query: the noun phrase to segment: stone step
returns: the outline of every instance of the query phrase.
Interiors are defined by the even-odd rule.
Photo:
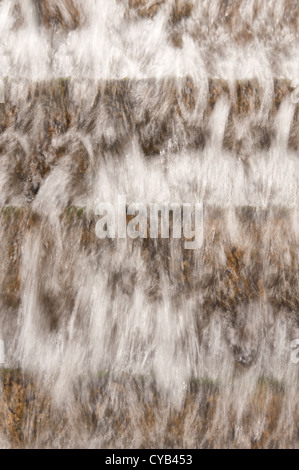
[[[214,160],[216,169],[223,164],[230,174],[236,168],[243,172],[250,189],[259,172],[251,162],[258,155],[267,167],[268,156],[280,152],[283,172],[295,164],[294,155],[299,147],[298,105],[292,104],[290,97],[293,91],[289,80],[273,79],[270,93],[262,88],[257,80],[239,81],[232,84],[221,80],[211,79],[205,85],[186,76],[182,79],[168,78],[157,80],[110,80],[91,83],[62,78],[57,80],[27,84],[9,79],[5,79],[5,102],[0,107],[0,179],[2,183],[0,205],[33,200],[46,180],[55,171],[62,172],[63,180],[68,182],[64,192],[68,191],[71,205],[78,197],[91,191],[97,174],[110,163],[116,173],[125,156],[138,152],[141,161],[147,161],[161,166],[167,173],[169,164],[174,165],[181,155],[187,157],[192,154],[193,162]],[[287,106],[287,121],[278,114],[282,103]],[[133,178],[133,168],[129,177]],[[286,129],[282,129],[282,122]]]
[[[201,293],[204,307],[208,311],[212,309],[234,310],[239,306],[254,302],[268,301],[273,307],[292,312],[296,311],[299,305],[298,258],[298,240],[294,212],[288,208],[259,209],[252,207],[238,207],[234,210],[208,206],[204,210],[204,238],[201,250],[189,250],[184,248],[184,239],[129,239],[125,240],[111,239],[100,240],[95,233],[96,217],[85,208],[70,206],[60,213],[43,215],[35,213],[29,205],[25,207],[7,207],[0,210],[1,232],[0,251],[2,260],[0,274],[0,297],[3,310],[19,307],[26,274],[22,270],[22,261],[24,257],[24,247],[36,240],[39,246],[39,257],[31,269],[40,271],[40,292],[44,310],[55,324],[59,310],[64,306],[65,298],[74,298],[76,291],[72,281],[73,269],[80,269],[80,260],[85,258],[91,269],[94,263],[101,269],[115,267],[115,273],[111,272],[111,287],[115,284],[133,293],[136,280],[133,266],[123,273],[119,272],[119,255],[121,252],[128,263],[133,251],[140,252],[147,283],[159,286],[162,274],[167,276],[174,288],[173,295],[177,296],[186,295],[190,289]],[[52,275],[53,262],[59,267],[63,281],[60,293],[49,292],[44,285]],[[156,287],[154,297],[159,299],[160,288]],[[71,258],[73,260],[71,269],[66,269]],[[51,307],[55,298],[56,312]],[[153,296],[150,288],[147,296]]]
[[[0,431],[7,441],[3,444],[16,448],[34,447],[37,441],[39,447],[63,447],[65,442],[71,442],[71,446],[83,448],[82,435],[92,438],[102,448],[119,446],[120,441],[127,448],[131,446],[130,438],[132,431],[139,431],[141,441],[133,443],[140,448],[146,443],[147,447],[160,448],[168,448],[175,443],[176,448],[183,448],[186,437],[190,435],[187,448],[200,447],[241,447],[258,448],[287,446],[293,448],[299,445],[296,423],[299,416],[293,416],[293,420],[284,423],[284,432],[280,429],[279,418],[283,410],[287,392],[282,384],[271,378],[260,378],[246,403],[241,421],[233,402],[229,404],[224,420],[218,420],[216,431],[214,426],[217,421],[217,407],[222,399],[221,387],[206,379],[195,381],[186,388],[182,406],[178,407],[169,403],[165,399],[155,388],[155,384],[144,378],[133,377],[127,374],[109,379],[105,375],[90,382],[86,381],[85,386],[89,387],[88,402],[84,401],[79,390],[84,388],[84,380],[74,386],[74,392],[68,397],[62,409],[53,403],[47,388],[32,378],[30,374],[15,370],[0,370]],[[257,427],[261,414],[266,417],[261,432],[257,436]]]

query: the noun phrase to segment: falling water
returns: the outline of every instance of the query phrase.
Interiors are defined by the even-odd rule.
[[[298,215],[299,159],[298,106],[292,98],[291,80],[299,75],[299,9],[296,0],[197,0],[0,0],[0,74],[4,88],[4,104],[0,104],[0,284],[0,335],[5,345],[5,362],[0,381],[0,447],[175,448],[226,447],[298,447],[298,366],[291,359],[291,341],[299,337]],[[204,242],[199,250],[186,250],[181,239],[97,239],[95,232],[97,203],[102,202],[116,204],[118,195],[126,195],[128,203],[141,202],[148,206],[151,202],[204,203]]]

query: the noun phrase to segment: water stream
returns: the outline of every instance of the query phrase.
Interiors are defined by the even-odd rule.
[[[0,335],[5,345],[5,366],[31,384],[20,426],[23,438],[7,437],[7,425],[0,425],[0,447],[148,447],[177,448],[210,447],[298,447],[298,366],[291,359],[291,341],[299,337],[298,212],[299,159],[298,106],[291,97],[291,80],[299,74],[298,38],[299,12],[296,1],[271,0],[221,1],[87,0],[0,0],[0,73],[4,86],[4,104],[0,104]],[[186,250],[178,239],[98,239],[95,233],[97,203],[116,203],[119,195],[126,195],[128,203],[139,202],[148,205],[154,202],[204,203],[204,242],[200,250]],[[2,423],[9,419],[11,411],[0,406]]]

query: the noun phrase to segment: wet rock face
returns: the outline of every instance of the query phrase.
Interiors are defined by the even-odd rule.
[[[232,75],[234,80],[241,77],[246,80],[259,76],[262,83],[270,77],[286,77],[288,68],[296,52],[299,17],[297,0],[265,3],[253,0],[249,5],[247,0],[196,2],[192,0],[112,0],[108,3],[101,0],[87,3],[80,0],[31,0],[26,6],[22,0],[12,0],[9,4],[3,0],[2,14],[7,21],[2,35],[11,39],[4,42],[1,51],[6,60],[2,76],[16,76],[20,79],[34,75],[39,77],[68,76],[92,77],[107,76],[106,69],[109,77],[122,78],[128,76],[134,78],[133,70],[140,71],[141,76],[152,77],[157,69],[160,76],[184,76],[191,72],[195,77],[200,69],[206,77],[218,77]],[[24,30],[33,33],[31,42],[27,48],[20,43]],[[21,55],[14,50],[13,36],[17,38],[15,42],[23,50]],[[101,55],[98,50],[99,44],[110,53]],[[190,55],[190,66],[181,58]],[[82,40],[84,30],[86,41]],[[105,61],[110,56],[111,63]]]
[[[292,78],[298,46],[298,1],[277,2],[162,0],[34,0],[26,2],[1,0],[0,5],[4,39],[0,44],[0,73],[4,86],[4,103],[0,103],[0,336],[5,342],[5,368],[0,370],[0,443],[9,447],[86,447],[241,448],[298,447],[298,372],[291,358],[293,340],[299,337],[298,216],[298,104],[294,102]],[[204,203],[203,244],[199,249],[186,249],[186,236],[175,238],[151,238],[148,220],[144,239],[97,238],[97,203],[117,201],[118,195],[126,195],[127,205],[139,201],[148,210],[152,202]],[[126,225],[135,215],[125,214]],[[171,218],[170,233],[175,228]]]
[[[166,0],[155,0],[151,1],[145,0],[128,0],[128,8],[131,13],[131,10],[135,11],[139,17],[144,18],[153,18],[157,13],[165,1]]]
[[[94,153],[105,155],[112,154],[115,158],[129,151],[130,144],[135,138],[142,154],[147,158],[162,156],[169,151],[173,153],[198,151],[203,152],[214,145],[211,128],[217,108],[223,102],[230,110],[224,123],[223,135],[219,144],[221,150],[230,152],[236,163],[242,162],[242,170],[250,174],[255,168],[250,163],[255,153],[269,151],[277,136],[276,116],[281,102],[289,99],[291,92],[290,84],[279,80],[273,81],[274,90],[272,103],[269,107],[267,123],[260,120],[261,106],[260,97],[263,92],[255,82],[237,82],[232,88],[226,82],[209,79],[206,97],[200,96],[200,85],[190,78],[180,80],[169,79],[159,81],[149,80],[135,81],[127,80],[100,82],[94,90],[93,98],[88,102],[76,102],[76,83],[69,79],[61,79],[45,83],[38,83],[24,89],[22,98],[15,99],[15,82],[5,81],[5,103],[0,110],[0,145],[1,171],[3,175],[3,193],[1,197],[2,204],[28,203],[35,198],[46,179],[50,177],[54,167],[62,166],[67,174],[70,186],[79,194],[88,193],[93,183],[96,169],[100,162],[91,161]],[[296,148],[297,130],[295,113],[291,122],[287,147],[291,151]],[[71,194],[70,205],[76,194]],[[86,139],[91,143],[86,148]],[[82,140],[83,133],[86,137]]]
[[[279,177],[267,166],[277,155],[277,142],[284,141],[278,162],[286,169],[293,156],[296,134],[296,113],[289,116],[286,130],[281,134],[282,121],[291,91],[289,82],[274,80],[272,96],[264,112],[263,93],[256,80],[231,83],[209,78],[203,96],[201,84],[190,77],[182,79],[144,80],[103,80],[93,85],[91,94],[85,96],[75,80],[63,79],[31,84],[17,100],[13,80],[5,81],[6,100],[1,109],[1,211],[0,325],[6,346],[6,362],[13,369],[19,367],[30,381],[21,376],[5,375],[2,397],[3,431],[9,446],[76,447],[84,422],[87,445],[96,446],[156,446],[158,441],[155,429],[162,428],[165,447],[191,446],[200,447],[234,446],[257,447],[297,445],[295,368],[290,359],[289,346],[298,333],[298,268],[296,211],[290,204],[297,173],[291,173],[289,181]],[[130,201],[143,200],[147,205],[160,199],[166,186],[173,201],[193,200],[194,191],[204,200],[204,241],[201,250],[185,250],[184,239],[127,239],[123,245],[115,239],[100,240],[96,237],[94,201],[126,192]],[[103,387],[95,380],[104,363],[104,374],[112,374],[114,379]],[[262,426],[258,423],[265,407],[270,411]],[[289,405],[289,414],[279,422],[286,401]],[[148,390],[140,378],[135,384],[135,373],[146,377]],[[128,380],[119,384],[122,371],[128,372]],[[111,393],[117,393],[117,406],[110,401]],[[124,396],[133,396],[134,406],[128,404]],[[287,436],[281,440],[282,426],[288,429]],[[117,441],[110,437],[116,428],[119,432]],[[78,386],[77,377],[88,375]],[[199,416],[194,430],[194,412]],[[139,187],[148,188],[141,195]]]
[[[78,8],[78,1],[68,0],[61,1],[55,0],[34,0],[35,5],[37,10],[39,20],[41,25],[48,29],[60,27],[68,31],[75,29],[80,25],[80,14]]]
[[[222,210],[221,225],[213,217],[213,210],[207,211],[204,224],[205,236],[200,254],[184,248],[185,239],[179,241],[159,239],[155,241],[150,239],[130,241],[131,248],[140,251],[146,270],[144,274],[150,282],[154,284],[161,264],[163,269],[169,276],[169,281],[173,288],[174,299],[185,291],[201,293],[203,301],[202,306],[209,312],[217,308],[229,315],[236,330],[241,329],[248,319],[252,318],[246,310],[238,313],[238,309],[266,300],[273,308],[288,311],[295,314],[298,296],[298,284],[295,267],[298,261],[291,234],[284,236],[284,248],[289,251],[284,263],[279,257],[284,255],[277,251],[273,257],[270,246],[277,242],[274,236],[262,236],[263,227],[270,231],[277,230],[279,216],[275,210],[266,217],[256,214],[250,225],[244,216],[239,214],[238,220],[242,241],[238,246],[231,244],[227,238],[228,232],[225,228],[227,213]],[[70,206],[59,215],[64,232],[60,241],[55,240],[55,234],[51,230],[51,223],[47,215],[38,215],[29,206],[22,208],[7,207],[1,211],[1,223],[3,232],[2,245],[3,257],[2,298],[4,303],[18,308],[21,292],[20,268],[22,263],[22,247],[27,238],[36,233],[41,235],[40,255],[38,260],[40,275],[45,278],[39,289],[43,314],[47,315],[47,308],[54,293],[43,293],[43,288],[52,273],[52,260],[56,258],[59,251],[59,243],[63,242],[64,250],[59,261],[66,284],[53,311],[58,318],[66,308],[64,297],[68,298],[66,285],[72,282],[73,272],[62,267],[66,265],[68,257],[79,258],[87,251],[100,266],[103,261],[104,250],[107,250],[109,257],[117,259],[118,254],[113,240],[102,241],[95,236],[95,225],[98,218],[83,208]],[[137,286],[136,268],[132,267],[115,273],[118,285],[123,285],[122,289],[132,293]],[[114,286],[113,274],[107,282]],[[76,296],[75,286],[70,292],[70,296]],[[257,240],[260,246],[251,245],[252,240]],[[243,319],[239,322],[239,313]],[[74,298],[69,307],[73,306]],[[279,224],[285,224],[285,219]],[[197,265],[201,265],[200,272]]]
[[[0,370],[0,427],[5,446],[12,446],[16,448],[34,448],[38,439],[39,447],[49,447],[63,448],[67,441],[72,448],[85,448],[91,441],[94,447],[112,447],[127,448],[133,445],[139,448],[147,447],[158,448],[181,448],[188,438],[188,448],[198,447],[215,448],[241,445],[252,448],[281,447],[278,420],[285,394],[283,387],[272,379],[261,379],[251,395],[248,407],[249,413],[237,422],[234,404],[230,404],[228,412],[229,424],[212,431],[212,424],[217,414],[217,401],[221,392],[217,383],[205,379],[201,381],[192,380],[188,385],[186,395],[179,409],[171,407],[157,391],[154,384],[143,378],[126,375],[117,378],[110,378],[105,374],[100,374],[90,387],[86,401],[82,401],[80,379],[76,384],[63,409],[59,409],[52,401],[51,397],[43,387],[19,371]],[[287,444],[290,448],[298,446],[298,438],[295,433],[288,438]],[[262,430],[259,430],[257,417],[260,412],[265,413],[265,422]],[[115,399],[120,404],[115,410]],[[240,437],[240,425],[244,431]],[[126,393],[130,390],[130,400]],[[198,416],[194,423],[194,415]]]

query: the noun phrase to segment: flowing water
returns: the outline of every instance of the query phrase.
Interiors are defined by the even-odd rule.
[[[298,204],[299,160],[298,106],[292,98],[291,80],[299,76],[299,6],[296,0],[200,0],[196,1],[150,0],[0,0],[0,73],[4,86],[4,104],[0,104],[0,284],[0,335],[5,345],[5,365],[0,389],[9,402],[0,403],[0,445],[10,447],[123,447],[127,448],[260,447],[299,447],[298,365],[291,360],[293,339],[299,338]],[[168,202],[187,203],[204,202],[204,242],[199,250],[185,250],[182,239],[98,239],[95,234],[96,208],[99,202],[117,203],[118,195],[126,195],[127,202]],[[24,386],[23,409],[16,403]]]

